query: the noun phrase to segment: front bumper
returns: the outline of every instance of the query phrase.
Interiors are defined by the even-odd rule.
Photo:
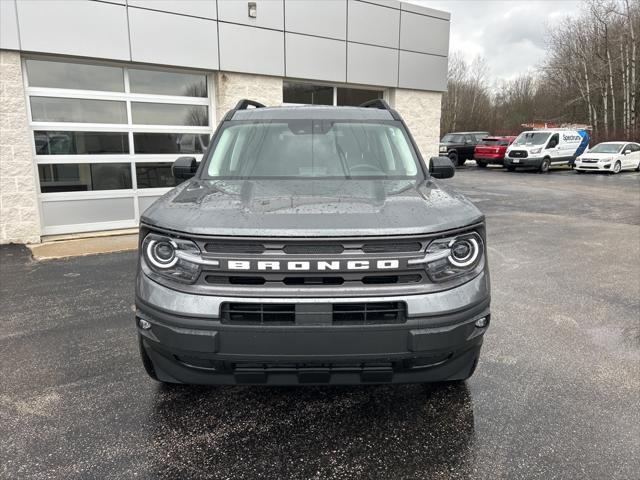
[[[220,304],[225,301],[245,302],[334,303],[363,302],[364,298],[294,298],[282,299],[226,298],[180,293],[157,284],[143,274],[138,275],[136,322],[144,351],[153,365],[157,378],[164,382],[199,384],[268,384],[272,385],[434,382],[467,378],[475,366],[487,327],[476,327],[475,321],[484,317],[489,318],[489,278],[485,272],[456,289],[430,294],[368,299],[372,301],[404,301],[407,305],[407,319],[405,323],[376,325],[294,325],[280,326],[223,324],[218,317]],[[141,328],[140,319],[148,321],[148,329]]]
[[[504,155],[494,154],[474,154],[474,160],[479,160],[488,163],[497,163],[502,164],[504,160]]]
[[[505,155],[503,165],[506,167],[533,168],[539,168],[543,161],[543,157],[512,158]]]
[[[575,167],[573,167],[577,170],[588,171],[603,171],[607,172],[612,170],[612,166],[613,162],[597,163],[584,163],[580,161],[575,161]]]

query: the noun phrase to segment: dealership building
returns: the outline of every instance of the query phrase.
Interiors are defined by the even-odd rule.
[[[450,14],[401,1],[317,0],[0,0],[0,243],[34,243],[51,236],[134,228],[142,212],[156,199],[175,185],[170,166],[181,155],[201,157],[218,122],[240,98],[249,98],[271,106],[286,104],[355,105],[371,99],[384,98],[404,116],[425,158],[437,153],[442,92],[446,87]]]

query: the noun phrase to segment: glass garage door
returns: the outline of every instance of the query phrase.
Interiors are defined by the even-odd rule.
[[[200,160],[215,125],[210,79],[205,73],[108,64],[82,63],[46,58],[28,58],[23,60],[39,187],[43,235],[70,233],[135,227],[142,212],[157,198],[176,184],[171,174],[171,163],[180,155],[193,156]]]

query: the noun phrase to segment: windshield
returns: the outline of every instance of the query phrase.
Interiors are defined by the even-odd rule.
[[[507,140],[495,138],[486,138],[481,141],[481,145],[488,146],[507,146],[509,145],[509,141]]]
[[[224,125],[206,165],[204,178],[212,179],[311,178],[315,179],[330,178],[335,179],[370,178],[416,178],[422,175],[415,153],[400,123],[395,121],[359,122],[324,120],[276,120],[250,122],[241,121],[229,122]]]
[[[531,145],[543,145],[551,134],[548,132],[524,132],[519,135],[516,139],[513,144],[514,146]]]
[[[613,144],[599,144],[589,150],[589,153],[597,153],[614,154],[619,152],[625,144],[619,143],[615,143]]]
[[[464,143],[465,141],[465,136],[460,134],[447,134],[442,138],[441,143]]]

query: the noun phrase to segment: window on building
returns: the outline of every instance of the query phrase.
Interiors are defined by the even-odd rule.
[[[34,131],[34,138],[36,153],[38,155],[72,155],[91,154],[95,155],[114,154],[129,154],[129,145],[128,134],[124,132],[94,132],[60,131]]]
[[[138,188],[162,188],[173,187],[178,184],[172,173],[172,162],[145,162],[136,164],[136,175]]]
[[[200,159],[208,144],[213,128],[207,74],[190,71],[132,68],[117,65],[41,58],[26,58],[23,63],[27,81],[27,90],[41,195],[44,235],[95,230],[98,223],[106,228],[126,228],[136,226],[138,215],[156,198],[177,183],[171,173],[171,164],[179,155],[189,155]],[[68,210],[69,226],[60,214],[62,202]],[[76,225],[77,218],[88,223]]]
[[[191,74],[149,70],[133,69],[128,70],[129,76],[130,88],[132,93],[181,96],[206,98],[208,93],[207,88],[206,75],[202,74]]]
[[[132,181],[130,163],[85,163],[81,164],[42,164],[38,165],[41,193],[86,191],[101,190],[109,190],[132,189]]]
[[[57,122],[123,124],[127,123],[126,102],[120,101],[69,98],[46,97],[31,97],[31,104],[32,120],[38,122]]]
[[[303,83],[283,82],[283,102],[293,104],[322,105],[333,105],[334,99],[334,87],[329,86],[317,85]]]
[[[337,105],[344,106],[357,106],[371,100],[383,98],[383,92],[378,90],[370,90],[350,88],[345,88],[337,87]]]
[[[174,133],[145,133],[134,133],[134,149],[137,154],[200,154],[205,151],[209,141],[209,134],[201,135]]]
[[[378,90],[340,87],[325,85],[319,85],[307,83],[285,81],[283,84],[283,103],[288,104],[327,105],[350,106],[357,106],[370,100],[383,98],[383,90]]]
[[[124,69],[120,67],[63,62],[27,59],[26,66],[29,87],[38,87],[72,89],[104,91],[115,92],[124,92]]]
[[[134,124],[155,125],[173,125],[196,126],[206,126],[209,124],[208,115],[208,109],[206,106],[196,105],[166,104],[143,102],[131,102],[132,120]]]

